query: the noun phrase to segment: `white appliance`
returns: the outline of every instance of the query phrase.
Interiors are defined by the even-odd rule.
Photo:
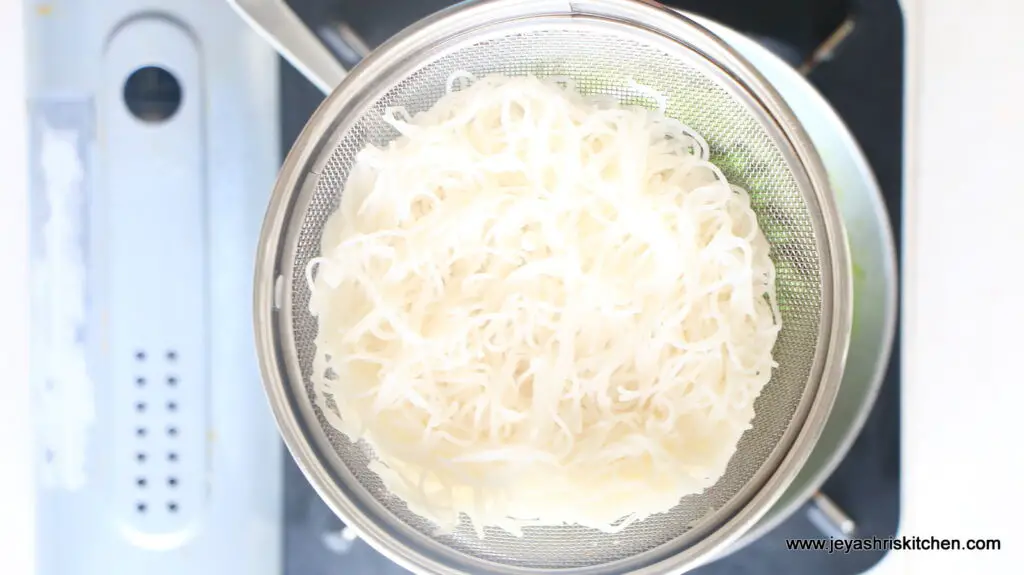
[[[41,575],[226,573],[279,575],[281,560],[281,448],[262,393],[253,350],[250,311],[252,265],[258,230],[279,160],[276,57],[223,2],[208,0],[59,0],[26,4],[25,23],[30,178],[31,370],[36,436],[36,572]]]

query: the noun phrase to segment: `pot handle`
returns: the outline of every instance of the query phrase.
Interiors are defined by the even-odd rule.
[[[319,89],[326,94],[331,92],[342,80],[347,72],[337,59],[299,18],[284,0],[227,0],[242,19],[270,44],[301,73]]]

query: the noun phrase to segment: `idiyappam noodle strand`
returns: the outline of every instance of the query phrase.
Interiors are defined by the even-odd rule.
[[[459,71],[448,80],[448,94],[421,114],[390,107],[383,117],[399,134],[389,145],[362,149],[348,178],[338,208],[324,227],[320,255],[309,263],[310,310],[319,322],[312,379],[319,405],[328,421],[352,440],[365,440],[378,458],[370,467],[412,511],[449,530],[465,515],[478,531],[490,525],[518,534],[523,526],[577,524],[610,532],[676,505],[682,497],[703,491],[719,479],[754,415],[753,403],[772,375],[772,349],[781,326],[774,293],[775,269],[745,190],[730,185],[708,158],[709,146],[692,130],[665,115],[666,97],[633,84],[639,99],[654,99],[659,110],[624,106],[609,96],[582,96],[570,78],[473,76]]]

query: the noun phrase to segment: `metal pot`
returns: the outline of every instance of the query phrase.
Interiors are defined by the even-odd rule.
[[[724,40],[751,62],[787,102],[815,145],[825,167],[846,227],[853,263],[854,291],[854,318],[848,357],[840,389],[827,423],[813,451],[796,478],[772,508],[729,551],[738,550],[773,529],[811,500],[813,505],[822,505],[825,515],[835,515],[827,499],[818,497],[817,491],[846,455],[863,426],[874,403],[886,372],[895,332],[898,302],[897,280],[898,275],[893,234],[881,192],[865,156],[840,117],[808,81],[789,65],[770,51],[735,30],[691,14],[687,14]]]
[[[728,553],[738,550],[774,528],[810,500],[847,453],[861,429],[873,405],[885,372],[894,336],[897,304],[897,271],[893,235],[879,187],[864,156],[840,117],[806,79],[767,49],[737,31],[691,14],[686,14],[713,32],[751,62],[787,102],[814,144],[828,173],[847,232],[853,260],[854,300],[853,327],[846,368],[836,401],[822,434],[807,462],[776,504],[745,535],[729,548]],[[281,0],[228,0],[245,20],[324,93],[330,92],[346,73],[341,63]],[[346,52],[357,53],[367,50],[349,28],[341,27],[337,39]]]

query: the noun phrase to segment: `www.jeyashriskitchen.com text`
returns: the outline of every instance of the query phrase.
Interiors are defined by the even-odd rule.
[[[840,539],[836,538],[800,539],[786,539],[786,548],[795,551],[810,551],[825,552],[830,554],[866,551],[997,551],[1003,547],[999,539],[957,539],[911,536]]]

